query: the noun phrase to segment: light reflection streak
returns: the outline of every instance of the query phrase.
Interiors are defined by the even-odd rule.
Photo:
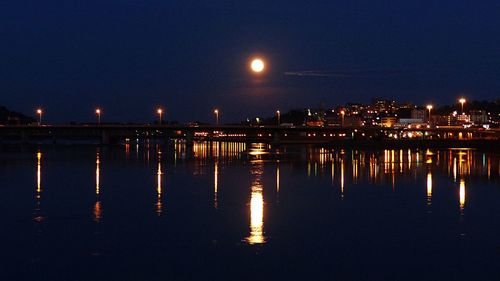
[[[327,160],[327,151],[323,148],[321,148],[319,152],[319,161],[321,166],[325,165],[324,164]]]
[[[37,155],[37,187],[36,191],[37,195],[37,198],[39,198],[41,193],[41,163],[42,153],[39,151],[38,150],[36,157]]]
[[[465,181],[464,179],[460,179],[459,192],[459,196],[460,210],[463,211],[465,207],[466,196],[465,189]]]
[[[174,140],[174,158],[173,156],[174,163],[174,167],[178,166],[177,165],[177,160],[179,157],[179,155],[178,155],[180,151],[180,147],[178,143],[178,140]]]
[[[215,161],[214,166],[214,208],[217,209],[218,209],[218,173],[219,175],[218,166],[218,161]]]
[[[41,214],[41,194],[42,190],[41,185],[41,162],[42,154],[39,149],[36,155],[37,159],[36,185],[36,193],[35,197],[36,199],[36,203],[34,215],[34,220],[38,222],[43,222],[44,218]]]
[[[344,189],[345,179],[344,168],[345,170],[344,160],[345,159],[341,158],[341,163],[340,180],[340,184],[341,198],[344,198]]]
[[[200,164],[204,164],[209,158],[216,159],[223,161],[231,159],[240,159],[242,151],[246,151],[246,144],[239,142],[206,141],[195,141],[192,147],[191,153],[194,158],[199,161]],[[263,143],[252,143],[247,155],[257,158],[261,157],[263,155],[269,154],[267,145]],[[186,147],[184,143],[183,145],[178,145],[176,151],[178,151],[179,157],[184,158],[186,157]]]
[[[399,172],[402,173],[403,173],[403,151],[404,150],[400,149],[399,154],[399,164],[400,168]]]
[[[96,201],[94,205],[93,212],[93,218],[96,223],[99,223],[102,218],[102,205],[99,199],[100,191],[100,152],[98,147],[96,150],[96,159],[95,164],[96,162],[95,179],[95,187]]]
[[[262,143],[252,143],[252,145],[250,149],[249,154],[253,156],[261,156],[269,153],[267,150],[268,148],[266,144]]]
[[[99,149],[97,149],[96,156],[96,163],[95,180],[95,191],[96,195],[99,195],[100,193],[100,156]]]
[[[102,218],[102,209],[101,202],[98,200],[97,200],[94,205],[93,211],[94,221],[97,223],[99,223]]]
[[[394,186],[394,181],[395,165],[395,150],[391,150],[391,172],[393,175],[393,184]]]
[[[429,170],[427,174],[427,204],[430,205],[431,205],[432,195],[432,183],[433,185],[432,178],[432,174],[430,170]]]
[[[391,150],[390,159],[390,169],[391,179],[392,187],[394,190],[395,186],[395,154],[395,150]]]
[[[461,177],[463,174],[463,164],[464,160],[463,157],[464,153],[460,151],[459,153],[458,166],[458,173]]]
[[[470,170],[473,165],[472,152],[473,151],[469,150],[466,155],[467,155],[467,160],[465,170],[466,168],[466,174],[468,175],[470,174]]]
[[[149,165],[150,161],[150,145],[149,140],[146,140],[146,146],[145,150],[146,154],[146,161]]]
[[[126,159],[129,159],[130,153],[130,143],[127,141],[126,140],[125,147],[125,151]]]
[[[411,151],[412,150],[408,149],[408,157],[407,155],[408,159],[408,171],[411,171],[412,160],[412,156]]]
[[[335,168],[335,163],[332,159],[331,164],[331,183],[333,187],[334,184]]]
[[[376,162],[376,158],[374,154],[372,154],[371,156],[370,154],[369,165],[369,169],[370,179],[373,184],[376,180]]]
[[[162,178],[163,174],[161,164],[161,151],[158,146],[157,160],[158,158],[157,171],[157,185],[156,189],[157,193],[157,201],[155,206],[156,208],[156,214],[161,217],[162,211]]]
[[[278,159],[276,169],[276,191],[278,195],[280,191],[280,163]]]
[[[262,182],[263,168],[263,161],[259,160],[253,162],[251,170],[252,177],[250,207],[250,235],[246,239],[247,243],[252,244],[260,244],[265,243],[264,230],[264,211],[263,188]]]
[[[351,164],[352,166],[352,175],[353,183],[357,183],[358,177],[359,177],[358,172],[359,168],[358,166],[359,164],[358,159],[353,159]]]
[[[487,164],[487,175],[489,181],[491,178],[491,159],[492,158],[488,157]]]
[[[457,180],[457,159],[455,156],[453,159],[453,177],[455,183]]]
[[[389,167],[389,152],[388,150],[384,150],[384,173],[388,173]]]

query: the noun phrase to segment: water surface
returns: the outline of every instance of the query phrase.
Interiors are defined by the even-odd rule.
[[[500,273],[500,156],[499,152],[463,149],[435,150],[349,150],[304,146],[273,148],[263,144],[219,143],[196,143],[191,149],[180,143],[168,145],[131,143],[119,146],[103,147],[89,145],[67,146],[10,146],[0,148],[0,210],[2,214],[0,280],[405,280],[498,280]]]

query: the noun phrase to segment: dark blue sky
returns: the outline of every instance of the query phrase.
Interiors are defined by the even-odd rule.
[[[93,109],[97,104],[103,107],[103,121],[145,121],[154,119],[154,107],[164,105],[170,117],[181,121],[212,120],[212,108],[221,108],[223,121],[237,121],[249,116],[272,114],[277,107],[283,110],[300,107],[330,106],[351,101],[368,102],[373,96],[418,102],[452,103],[460,93],[475,99],[500,98],[500,1],[469,1],[453,0],[431,1],[206,1],[128,1],[124,0],[40,1],[0,1],[0,104],[31,114],[37,105],[45,107],[45,120],[58,122],[94,120]],[[256,79],[247,72],[247,59],[254,54],[261,54],[268,60],[270,69],[264,78]]]

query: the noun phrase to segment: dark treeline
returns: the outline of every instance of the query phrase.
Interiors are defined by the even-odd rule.
[[[12,111],[3,106],[0,106],[0,125],[24,125],[28,124],[35,123],[37,122],[35,118],[28,116],[18,112]]]

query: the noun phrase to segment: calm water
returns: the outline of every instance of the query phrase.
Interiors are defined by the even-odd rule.
[[[134,144],[111,147],[80,146],[0,147],[0,211],[2,215],[0,265],[0,280],[500,280],[500,153],[474,150],[348,150],[306,147],[289,147],[276,150],[263,145],[224,143],[209,145],[199,142],[191,150],[180,144],[169,146]]]

